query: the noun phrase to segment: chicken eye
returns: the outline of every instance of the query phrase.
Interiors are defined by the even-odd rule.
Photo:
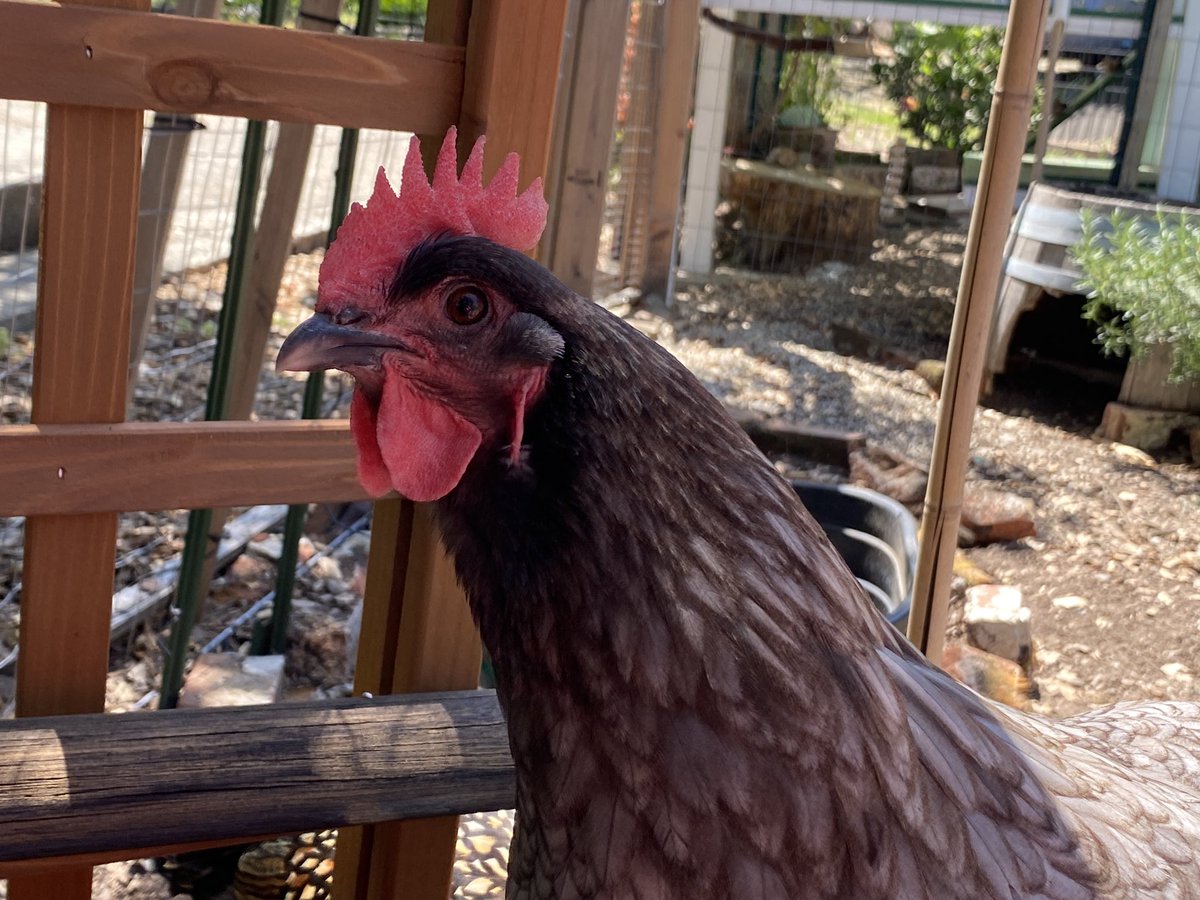
[[[477,323],[488,314],[488,302],[485,296],[478,288],[471,286],[462,286],[451,291],[446,300],[446,313],[453,322],[460,325],[469,325]]]

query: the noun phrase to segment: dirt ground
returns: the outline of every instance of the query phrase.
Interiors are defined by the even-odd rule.
[[[1095,437],[1104,403],[1117,395],[1112,379],[1085,379],[1034,360],[1021,374],[1000,379],[977,413],[968,480],[1028,497],[1035,504],[1036,537],[966,549],[968,559],[1003,583],[1020,587],[1032,611],[1040,698],[1033,708],[1051,715],[1067,715],[1110,702],[1143,698],[1200,699],[1200,471],[1181,446],[1150,456]],[[834,325],[850,325],[873,336],[889,358],[944,358],[965,237],[965,225],[885,232],[871,261],[857,266],[828,262],[802,277],[749,276],[732,272],[683,284],[675,307],[665,314],[631,313],[632,319],[674,352],[728,403],[800,423],[865,433],[871,442],[922,463],[929,459],[936,416],[936,395],[925,381],[903,366],[835,352]],[[1072,315],[1055,340],[1072,344],[1061,355],[1105,365]],[[803,473],[815,478],[845,478],[845,473],[814,466]]]
[[[1111,383],[1096,385],[1036,364],[1019,376],[1002,378],[978,411],[969,479],[1027,497],[1035,504],[1036,537],[966,549],[967,558],[1002,582],[1020,587],[1034,613],[1040,712],[1063,716],[1112,701],[1142,698],[1200,699],[1200,471],[1178,447],[1150,457],[1094,437],[1104,401],[1116,395]],[[864,432],[872,443],[921,462],[929,457],[936,414],[936,393],[901,361],[944,357],[964,243],[964,226],[951,224],[884,233],[869,263],[825,263],[799,278],[731,272],[680,282],[675,304],[668,311],[622,310],[622,314],[673,351],[730,405],[810,425]],[[288,697],[332,696],[348,692],[345,625],[360,595],[365,536],[322,558],[299,582],[287,669]],[[147,380],[139,418],[194,416],[202,404],[206,347],[210,357],[214,288],[185,292],[179,321],[165,320],[151,342],[150,368],[178,370],[169,390]],[[113,648],[108,707],[112,712],[152,707],[161,669],[164,623],[155,620]],[[197,631],[197,643],[208,640],[273,586],[272,543],[260,540],[222,575]],[[117,586],[136,580],[179,549],[182,512],[122,516],[121,551],[127,559]],[[95,897],[122,900],[173,896],[154,864],[141,862],[98,868]],[[264,373],[259,416],[295,417],[301,382]],[[20,522],[0,519],[0,599],[19,580]],[[300,317],[319,254],[303,259],[277,326],[276,342]],[[834,325],[849,325],[876,338],[888,358],[835,350]],[[19,602],[0,603],[0,660],[15,639]],[[828,480],[847,477],[845,472],[793,460],[800,475]],[[254,633],[253,620],[238,628],[228,647],[242,646]],[[0,674],[0,710],[11,693],[11,670]],[[316,535],[307,552],[323,551],[335,528]],[[358,511],[329,508],[318,512],[353,522]],[[11,407],[10,422],[26,411]]]

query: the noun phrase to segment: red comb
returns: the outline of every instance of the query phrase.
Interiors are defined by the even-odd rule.
[[[447,133],[439,153],[431,184],[427,179],[416,136],[410,140],[399,195],[393,191],[382,166],[377,175],[374,191],[366,206],[354,203],[326,254],[320,270],[319,308],[351,302],[362,308],[381,303],[401,262],[419,242],[438,232],[481,236],[522,252],[534,247],[544,228],[548,209],[538,178],[521,194],[516,194],[520,158],[511,152],[486,187],[481,183],[485,137],[478,138],[459,178],[457,172],[456,129],[452,127]]]

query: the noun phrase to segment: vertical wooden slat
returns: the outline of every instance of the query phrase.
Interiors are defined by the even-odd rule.
[[[568,287],[586,298],[591,296],[605,203],[619,83],[630,0],[574,0],[569,47],[564,54],[562,94],[557,109],[551,172],[546,188],[551,212],[540,258]]]
[[[195,122],[189,115],[158,113],[149,134],[142,172],[139,212],[139,232],[135,260],[130,356],[127,392],[132,403],[146,341],[154,314],[156,295],[161,282],[165,247],[170,234],[182,172]],[[216,18],[219,10],[218,0],[178,0],[173,14],[201,18]]]
[[[641,288],[643,294],[669,300],[668,294],[673,280],[676,230],[679,214],[692,104],[695,65],[699,39],[699,0],[674,0],[664,7],[664,46],[659,58],[658,99],[652,142],[649,207],[647,217],[645,268]]]
[[[142,127],[142,112],[53,105],[48,109],[33,391],[34,423],[121,422],[125,409],[133,261],[136,232]],[[74,516],[48,516],[27,518],[16,714],[26,716],[102,711],[106,678],[117,515],[103,513]],[[9,900],[81,900],[90,896],[91,869],[76,865],[40,877],[11,879],[8,889]],[[119,2],[108,5],[135,7],[145,4]]]
[[[472,5],[463,98],[459,129],[465,143],[469,145],[480,134],[488,135],[485,172],[495,171],[509,151],[521,156],[521,186],[547,172],[555,98],[558,86],[562,43],[568,0],[495,0]]]
[[[482,649],[451,563],[436,535],[429,508],[398,501],[376,503],[355,689],[361,691],[402,692],[474,688],[477,684]],[[495,0],[471,5],[464,93],[460,123],[460,147],[468,149],[479,134],[488,134],[484,174],[491,175],[509,151],[520,153],[522,186],[546,173],[567,0]],[[379,824],[339,832],[337,898],[371,900],[445,900],[449,889],[457,828],[456,817]],[[451,40],[466,6],[461,0],[444,0],[457,12],[443,10],[431,19],[450,31],[429,37]]]

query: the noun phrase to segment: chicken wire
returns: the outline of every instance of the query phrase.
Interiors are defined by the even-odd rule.
[[[905,104],[920,105],[923,97],[890,98],[876,70],[891,63],[898,30],[888,22],[827,19],[759,13],[730,15],[730,27],[741,28],[720,70],[698,73],[692,164],[719,156],[719,173],[688,172],[690,198],[684,226],[692,231],[692,253],[683,252],[685,269],[696,262],[797,275],[827,261],[868,265],[881,227],[926,227],[931,217],[965,217],[969,212],[982,137],[977,127],[965,147],[942,152],[922,149],[923,137],[900,124]],[[1064,52],[1057,68],[1055,111],[1060,111],[1101,78],[1111,81],[1080,110],[1050,131],[1046,157],[1073,177],[1104,180],[1118,148],[1125,107],[1135,85],[1132,74],[1120,69],[1121,43],[1093,44]],[[957,10],[959,26],[989,27],[990,13],[981,8],[977,22],[970,22],[971,9]],[[777,41],[804,37],[818,45],[810,52],[780,48]],[[1000,30],[992,26],[990,41],[998,54]],[[717,91],[725,97],[723,105],[710,102]],[[992,92],[980,90],[986,108]],[[707,144],[698,156],[697,141]]]

